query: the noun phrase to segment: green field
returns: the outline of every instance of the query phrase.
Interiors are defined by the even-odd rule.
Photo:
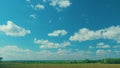
[[[0,63],[0,68],[120,68],[120,64],[37,64],[27,63],[29,64],[25,63]]]

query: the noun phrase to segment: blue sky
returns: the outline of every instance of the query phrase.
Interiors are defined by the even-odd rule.
[[[14,0],[10,1],[6,0],[1,0],[0,3],[0,52],[0,56],[5,58],[3,59],[6,60],[73,60],[88,59],[92,59],[113,58],[118,58],[120,55],[120,12],[120,8],[119,10],[120,5],[120,1],[118,0],[18,0],[20,1]]]

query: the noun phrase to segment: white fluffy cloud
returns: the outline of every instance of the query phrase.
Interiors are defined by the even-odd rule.
[[[57,30],[53,31],[53,32],[48,34],[48,36],[63,36],[67,34],[67,31],[65,30]]]
[[[118,41],[116,42],[120,43],[120,26],[112,26],[108,28],[107,28],[94,31],[95,30],[90,30],[86,28],[80,29],[79,31],[69,38],[71,41],[79,41],[80,42],[90,40],[103,39],[108,39]]]
[[[80,29],[79,32],[75,33],[73,37],[72,35],[70,38],[71,41],[81,41],[92,40],[101,38],[101,31],[93,31],[86,28],[82,28],[84,29]]]
[[[102,34],[104,39],[111,39],[116,40],[119,44],[120,42],[120,26],[112,26],[108,28],[102,30]]]
[[[47,40],[37,40],[35,37],[34,42],[35,44],[39,44],[40,46],[40,48],[63,48],[67,46],[70,46],[71,45],[70,42],[57,43],[54,43]]]
[[[41,4],[37,4],[36,6],[35,4],[35,9],[37,10],[41,9],[41,10],[45,9],[45,6]]]
[[[102,42],[101,42],[97,44],[96,48],[110,48],[110,45],[105,44]]]
[[[6,25],[0,25],[0,31],[5,33],[6,35],[13,36],[25,36],[26,34],[30,34],[32,32],[29,30],[27,30],[19,26],[18,26],[11,21],[8,21]]]
[[[59,6],[61,8],[66,8],[70,6],[71,4],[70,0],[51,0],[51,1],[50,5],[54,7]]]
[[[54,51],[44,50],[39,51],[35,51],[28,49],[24,49],[20,48],[17,46],[10,45],[8,46],[0,47],[0,56],[4,58],[4,60],[68,60],[73,59],[71,60],[75,59],[73,60],[77,59],[75,60],[81,59],[90,58],[94,57],[90,55],[95,53],[88,51],[79,51],[81,50],[77,51],[74,51],[74,52],[70,49],[59,49],[53,52]]]

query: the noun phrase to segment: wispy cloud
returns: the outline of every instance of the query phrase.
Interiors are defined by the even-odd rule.
[[[33,5],[33,3],[30,4],[31,7],[36,10],[37,9],[37,10],[40,9],[41,10],[45,9],[45,4],[50,4],[48,6],[51,6],[57,9],[58,11],[61,11],[62,8],[67,8],[70,7],[72,3],[71,2],[70,0],[42,0],[42,2],[39,2],[39,4],[35,4]],[[32,2],[30,0],[26,0],[28,3]],[[42,4],[41,4],[42,3]],[[47,7],[47,6],[46,7]]]
[[[47,40],[37,40],[35,37],[34,42],[35,44],[39,44],[40,46],[40,48],[63,48],[71,45],[71,43],[69,42],[58,43],[54,43]]]
[[[35,14],[31,14],[30,17],[34,19],[36,19],[36,15]]]
[[[101,42],[97,44],[96,48],[110,48],[110,45],[108,45],[102,42]]]
[[[102,42],[97,43],[96,45],[92,46],[91,45],[87,48],[93,49],[94,48],[100,49],[111,48],[111,46]]]
[[[31,0],[26,0],[26,2],[30,3]]]
[[[28,49],[24,49],[19,47],[15,45],[7,45],[9,46],[0,47],[0,51],[1,49],[0,54],[2,58],[3,56],[5,60],[71,60],[75,59],[73,60],[77,59],[75,60],[88,58],[92,58],[95,57],[90,55],[94,54],[94,52],[88,51],[84,51],[80,50],[76,51],[72,51],[71,49],[57,49],[56,51],[52,51],[46,50],[35,51]]]
[[[42,0],[43,2],[47,2],[47,0]]]
[[[100,49],[96,51],[96,55],[99,57],[102,57],[109,56],[112,51],[110,50],[102,50]]]
[[[120,45],[114,45],[113,48],[117,49],[118,48],[119,50],[120,46]]]

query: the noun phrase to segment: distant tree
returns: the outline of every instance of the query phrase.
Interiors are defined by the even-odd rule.
[[[0,62],[1,62],[3,58],[1,56],[0,58]]]
[[[92,62],[88,59],[86,59],[82,62],[85,63],[89,63]]]

